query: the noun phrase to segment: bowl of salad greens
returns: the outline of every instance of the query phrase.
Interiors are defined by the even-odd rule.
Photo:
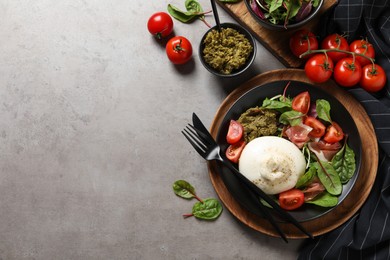
[[[311,21],[314,17],[318,15],[321,7],[324,1],[322,0],[309,0],[293,1],[283,0],[279,1],[267,0],[244,0],[247,8],[256,21],[267,29],[274,30],[287,30],[299,28]]]

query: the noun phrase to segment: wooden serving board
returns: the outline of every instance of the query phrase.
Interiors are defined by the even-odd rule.
[[[223,3],[217,0],[218,4],[225,10],[240,24],[249,30],[259,42],[269,50],[275,57],[279,59],[281,63],[287,67],[297,68],[303,66],[303,61],[295,56],[290,52],[288,42],[289,42],[289,38],[294,31],[273,31],[263,27],[252,17],[243,0],[237,3],[227,4],[229,3]],[[328,10],[337,3],[337,0],[325,0],[319,12],[320,14],[304,27],[314,32],[321,18],[322,14]]]
[[[328,213],[320,217],[301,223],[307,231],[311,232],[314,236],[318,236],[328,232],[340,226],[355,214],[367,198],[370,192],[376,176],[378,164],[378,156],[372,156],[378,154],[378,149],[376,136],[370,119],[362,106],[351,94],[337,86],[334,81],[330,80],[327,82],[313,86],[319,88],[333,96],[342,104],[351,115],[356,125],[361,138],[362,152],[360,171],[353,187],[347,197],[343,200],[341,204]],[[231,92],[221,104],[215,116],[210,129],[211,134],[216,138],[222,121],[228,111],[238,98],[248,91],[254,88],[268,83],[282,80],[293,81],[300,81],[305,83],[312,84],[305,75],[304,71],[300,69],[281,69],[267,72],[254,77]],[[219,197],[229,211],[244,224],[256,230],[265,234],[277,237],[278,234],[266,219],[260,217],[250,212],[237,202],[224,183],[218,169],[218,164],[215,162],[208,162],[210,179]],[[288,223],[280,223],[280,226],[288,238],[298,239],[307,237],[294,226]]]

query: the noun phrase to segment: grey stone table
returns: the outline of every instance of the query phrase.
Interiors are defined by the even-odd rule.
[[[207,165],[190,146],[179,131],[190,121],[192,112],[196,112],[209,127],[220,104],[230,91],[257,74],[283,66],[259,44],[257,58],[250,71],[238,78],[227,80],[216,78],[205,70],[199,60],[197,45],[207,28],[200,20],[186,25],[175,20],[175,34],[187,37],[194,45],[193,59],[185,66],[174,66],[167,59],[164,46],[151,37],[146,27],[148,16],[157,11],[166,11],[168,2],[184,9],[184,1],[74,0],[61,1],[47,0],[0,0],[0,259],[291,259],[295,259],[302,241],[294,240],[287,245],[280,239],[269,237],[251,229],[241,223],[225,209],[220,218],[214,222],[204,222],[193,218],[183,219],[182,214],[190,211],[193,203],[176,197],[170,188],[175,180],[184,179],[192,183],[202,197],[217,197],[207,173]],[[222,21],[232,21],[231,17],[218,7]],[[211,10],[210,1],[201,0],[204,10]],[[215,24],[212,16],[207,16],[208,23]]]

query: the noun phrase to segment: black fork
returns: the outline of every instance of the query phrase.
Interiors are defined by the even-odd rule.
[[[221,162],[233,172],[236,174],[236,175],[250,191],[265,201],[283,218],[293,224],[304,233],[313,239],[313,235],[306,231],[300,223],[286,211],[280,208],[280,206],[271,198],[260,189],[237,170],[230,162],[230,161],[223,157],[220,151],[220,147],[194,112],[193,114],[193,127],[190,123],[182,132],[183,134],[199,154],[205,159],[209,161],[213,160],[217,160]],[[275,229],[287,243],[286,235],[282,231],[270,213],[268,208],[259,200],[256,200],[262,212]]]

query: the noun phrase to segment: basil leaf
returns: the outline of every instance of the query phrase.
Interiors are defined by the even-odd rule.
[[[330,123],[332,123],[332,121],[330,115],[330,109],[331,111],[330,105],[328,101],[323,99],[317,99],[316,102],[316,111],[319,118]]]
[[[332,158],[331,163],[338,174],[342,183],[344,184],[348,182],[352,177],[356,169],[355,155],[353,150],[345,143],[341,150]]]
[[[194,20],[197,16],[197,14],[195,14],[192,12],[187,12],[183,11],[176,7],[170,4],[169,3],[167,8],[170,15],[176,19],[184,23],[189,23]]]
[[[282,113],[281,116],[279,118],[279,122],[283,124],[288,125],[294,126],[298,125],[302,122],[302,118],[304,115],[300,112],[293,110]]]
[[[196,193],[194,188],[191,184],[184,180],[177,180],[179,181],[175,181],[173,185],[173,189],[174,193],[180,197],[187,199],[190,199],[196,197]]]
[[[314,200],[307,201],[304,203],[314,204],[323,207],[332,207],[336,206],[338,202],[338,198],[336,196],[332,195],[325,191],[324,192],[313,199]]]
[[[309,182],[316,176],[317,170],[315,167],[310,167],[298,180],[295,186],[297,188],[301,188],[306,187]]]
[[[330,162],[321,161],[319,162],[313,163],[314,167],[316,167],[317,171],[317,175],[321,182],[329,193],[333,195],[337,195],[341,194],[342,189],[342,185],[338,174],[331,164]]]
[[[192,210],[192,214],[197,218],[207,220],[213,220],[219,217],[222,212],[222,206],[218,200],[213,198],[208,198],[203,200],[203,204],[202,202],[196,202],[193,207]]]

